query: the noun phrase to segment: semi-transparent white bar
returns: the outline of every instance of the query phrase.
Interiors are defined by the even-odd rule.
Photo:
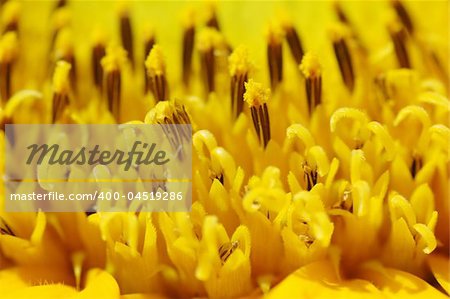
[[[5,173],[3,178],[5,189],[5,210],[9,212],[27,212],[34,211],[62,212],[133,211],[190,211],[192,197],[192,130],[190,125],[111,124],[91,125],[57,125],[6,125],[5,164]]]

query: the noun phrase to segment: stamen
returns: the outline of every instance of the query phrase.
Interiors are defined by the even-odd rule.
[[[92,54],[92,68],[95,87],[96,86],[101,92],[102,90],[103,70],[101,65],[101,61],[106,54],[105,46],[102,44],[98,44],[93,47]]]
[[[291,53],[295,60],[298,66],[301,62],[304,55],[304,52],[300,38],[297,31],[293,25],[291,24],[285,24],[284,29],[286,37]]]
[[[222,262],[223,265],[231,255],[239,246],[239,242],[237,241],[231,241],[233,242],[229,242],[225,243],[219,247],[218,252],[219,252],[219,256]]]
[[[8,32],[18,32],[18,28],[19,20],[21,9],[21,4],[17,1],[10,1],[5,4],[1,12],[2,12],[1,17],[0,19],[4,29],[3,30],[3,34],[7,33]]]
[[[224,182],[224,176],[222,172],[221,174],[217,175],[219,176],[214,177],[219,180],[219,181],[223,186]]]
[[[392,0],[391,4],[393,5],[394,10],[395,10],[398,17],[402,24],[410,34],[412,34],[414,30],[414,26],[411,18],[402,2],[398,0]]]
[[[394,23],[389,26],[389,32],[393,43],[396,56],[400,67],[403,68],[411,68],[410,60],[408,54],[406,47],[406,39],[407,37],[406,32],[403,27],[399,24],[398,23]]]
[[[159,124],[164,125],[162,128],[169,141],[174,152],[178,152],[178,157],[181,161],[184,156],[184,152],[179,150],[180,145],[187,141],[191,138],[191,131],[185,126],[169,126],[176,124],[190,124],[191,122],[189,116],[186,111],[184,106],[176,102],[166,101],[161,101],[152,109],[148,113],[145,118],[145,123],[152,124]]]
[[[302,162],[302,166],[304,173],[304,178],[307,185],[307,190],[309,191],[317,184],[318,180],[318,173],[317,168],[311,168],[306,161],[303,164]]]
[[[340,24],[334,27],[332,33],[333,46],[335,55],[338,62],[339,67],[342,79],[349,90],[353,91],[354,87],[355,79],[352,61],[349,49],[345,38],[349,35],[349,29],[342,24]]]
[[[199,33],[197,47],[200,53],[201,65],[206,87],[208,93],[215,91],[215,75],[216,69],[215,54],[215,50],[224,44],[223,37],[216,29],[206,28]]]
[[[156,42],[154,33],[153,29],[149,26],[147,26],[144,33],[144,41],[145,39],[144,46],[144,57],[147,58]],[[145,94],[150,91],[150,83],[149,78],[146,71],[145,62],[144,63],[144,92]]]
[[[194,48],[195,32],[195,24],[193,18],[193,11],[189,10],[186,15],[184,22],[183,43],[182,66],[182,76],[184,85],[187,86],[189,85],[190,77],[192,70],[192,57]]]
[[[145,65],[147,69],[147,74],[149,78],[149,89],[153,94],[156,101],[163,101],[168,99],[168,86],[166,76],[166,68],[164,56],[161,49],[160,45],[155,45],[150,52],[145,62]]]
[[[70,91],[69,77],[71,65],[65,61],[58,61],[55,70],[53,78],[53,91],[52,122],[54,123],[60,119],[69,103],[69,89]]]
[[[12,230],[6,222],[1,218],[0,219],[0,235],[6,235],[15,236],[14,232]]]
[[[236,119],[243,110],[244,98],[244,91],[245,87],[244,85],[248,80],[248,76],[253,66],[249,58],[248,49],[244,46],[238,46],[235,50],[229,57],[229,69],[231,77],[231,109],[233,117]]]
[[[300,240],[305,243],[305,246],[309,248],[314,242],[314,239],[308,235],[306,234],[300,234],[299,237]]]
[[[17,34],[14,32],[8,32],[1,38],[0,43],[0,90],[1,106],[6,105],[7,101],[11,97],[12,89],[12,74],[14,62],[17,58],[18,48]]]
[[[106,96],[109,110],[118,122],[120,121],[121,92],[121,68],[123,64],[126,60],[126,51],[120,47],[109,46],[106,51],[106,55],[101,61],[102,66],[104,71],[104,85],[105,83],[104,90],[106,90]]]
[[[283,59],[282,54],[282,47],[283,33],[280,27],[275,24],[270,24],[268,32],[268,43],[267,52],[269,71],[270,78],[271,84],[272,89],[274,90],[282,80],[283,67],[282,63]]]
[[[410,170],[411,172],[412,177],[415,178],[415,177],[422,167],[423,165],[423,161],[421,157],[417,155],[413,155],[413,157]]]
[[[248,83],[245,83],[245,90],[244,99],[247,103],[249,105],[252,116],[254,127],[259,140],[261,144],[263,144],[264,148],[266,147],[271,137],[270,127],[270,123],[267,105],[267,101],[270,95],[270,89],[264,89],[261,83],[257,83],[250,79]]]
[[[388,100],[390,96],[388,90],[386,80],[386,76],[384,73],[380,73],[382,74],[377,75],[374,80],[374,83],[377,88],[377,89],[381,94],[382,100]]]
[[[303,58],[300,68],[305,78],[306,93],[307,99],[310,115],[311,115],[317,106],[321,103],[322,87],[321,66],[317,58],[314,54],[310,53],[306,53]]]
[[[346,210],[352,213],[353,211],[353,205],[352,190],[350,185],[345,185],[345,186],[342,192],[341,192],[338,193],[340,194],[342,193],[342,195],[339,199],[339,202],[332,207],[335,208]]]
[[[134,62],[133,39],[133,34],[132,29],[131,22],[128,11],[126,7],[121,7],[119,12],[120,16],[120,34],[121,38],[122,46],[125,50],[127,53],[128,58],[131,63],[132,67],[134,67]]]

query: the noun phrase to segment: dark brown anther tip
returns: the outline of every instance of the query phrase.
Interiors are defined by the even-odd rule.
[[[315,54],[309,52],[305,54],[299,67],[303,74],[305,79],[305,86],[307,103],[310,116],[312,115],[316,107],[321,104],[322,98],[322,79],[321,66],[318,59]]]
[[[282,44],[278,42],[270,41],[267,47],[267,52],[269,71],[271,87],[274,91],[282,80],[283,74],[283,64]]]
[[[144,46],[144,57],[148,57],[148,54],[149,56],[151,50],[155,44],[156,42],[154,37],[152,36],[145,41]],[[145,62],[144,64],[144,92],[145,94],[151,91],[150,82],[150,81],[145,68]]]
[[[334,51],[338,64],[342,79],[344,83],[350,92],[354,90],[355,81],[355,77],[352,60],[348,46],[346,40],[343,38],[339,38],[333,42],[333,47]]]
[[[120,118],[121,96],[121,73],[119,69],[111,70],[105,74],[105,79],[104,83],[105,85],[104,89],[106,92],[106,96],[109,110],[115,118],[117,122],[120,122]]]
[[[410,34],[414,34],[414,26],[411,18],[407,10],[403,4],[400,0],[392,0],[392,5],[398,17],[402,24]]]
[[[123,48],[126,50],[128,58],[132,66],[133,68],[134,66],[134,61],[133,40],[133,34],[131,22],[129,15],[125,13],[120,16],[120,35]]]
[[[407,42],[407,33],[405,29],[403,27],[399,26],[395,26],[392,28],[390,28],[389,32],[394,46],[395,54],[397,58],[398,63],[401,68],[411,68],[411,66],[410,59],[408,54],[406,42]]]
[[[285,29],[286,37],[291,53],[295,60],[297,65],[299,65],[300,64],[303,57],[304,53],[303,47],[299,36],[297,30],[292,26],[290,26]]]
[[[106,54],[106,50],[104,45],[100,43],[98,43],[93,47],[91,57],[91,63],[93,79],[95,85],[100,92],[102,92],[103,83],[102,85],[102,83],[104,75],[103,73],[103,69],[101,65],[101,61]]]
[[[184,30],[183,37],[183,42],[182,65],[182,77],[184,85],[189,86],[190,76],[192,72],[192,59],[194,47],[195,32],[195,28],[194,26],[190,26]]]

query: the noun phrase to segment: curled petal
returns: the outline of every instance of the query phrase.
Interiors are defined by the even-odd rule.
[[[414,225],[414,228],[424,241],[426,245],[426,247],[422,251],[426,254],[430,254],[436,248],[437,244],[436,238],[434,234],[426,225],[419,223]]]

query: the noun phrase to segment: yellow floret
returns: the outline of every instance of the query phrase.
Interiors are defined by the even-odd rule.
[[[200,30],[197,41],[197,46],[198,50],[203,51],[201,52],[207,51],[213,48],[218,48],[223,46],[224,45],[224,41],[223,37],[220,32],[219,33],[216,29],[210,28],[204,28],[201,32]]]
[[[233,52],[229,57],[228,62],[229,60],[229,71],[231,76],[248,73],[253,67],[253,65],[251,61],[250,61],[248,48],[246,46],[240,45]]]
[[[14,32],[7,32],[0,40],[0,62],[9,62],[13,60],[14,60],[17,55],[18,49],[18,45],[17,34]]]
[[[145,118],[145,123],[154,124],[159,124],[157,123],[165,124],[167,119],[168,120],[173,123],[173,116],[177,114],[178,114],[178,112],[176,104],[172,102],[166,101],[159,101],[156,106],[148,112]]]
[[[349,27],[345,24],[340,22],[335,22],[337,23],[333,23],[328,30],[329,35],[330,37],[333,41],[337,41],[341,39],[346,38],[351,36],[351,32]]]
[[[166,65],[165,64],[165,59],[161,48],[159,45],[155,45],[151,50],[145,62],[145,65],[147,69],[147,71],[150,76],[159,75],[163,75],[165,72]]]
[[[271,21],[268,26],[267,30],[266,31],[266,36],[268,40],[269,43],[276,44],[282,43],[284,36],[284,31],[281,24],[277,21]]]
[[[106,50],[106,55],[101,61],[101,63],[106,72],[114,71],[115,70],[119,70],[123,64],[126,60],[127,53],[122,47],[114,45],[110,45]]]
[[[55,71],[53,77],[53,87],[55,92],[60,93],[66,93],[69,89],[70,84],[69,81],[69,73],[71,69],[71,64],[65,61],[58,61],[56,65]]]
[[[317,56],[311,52],[307,52],[304,56],[301,63],[299,67],[303,74],[306,78],[317,77],[321,76],[321,66]]]
[[[245,83],[245,87],[246,91],[244,94],[244,101],[247,102],[250,107],[256,107],[261,105],[267,102],[269,98],[270,94],[270,89],[268,88],[263,88],[263,84],[255,82],[253,79],[250,79],[249,82]]]

